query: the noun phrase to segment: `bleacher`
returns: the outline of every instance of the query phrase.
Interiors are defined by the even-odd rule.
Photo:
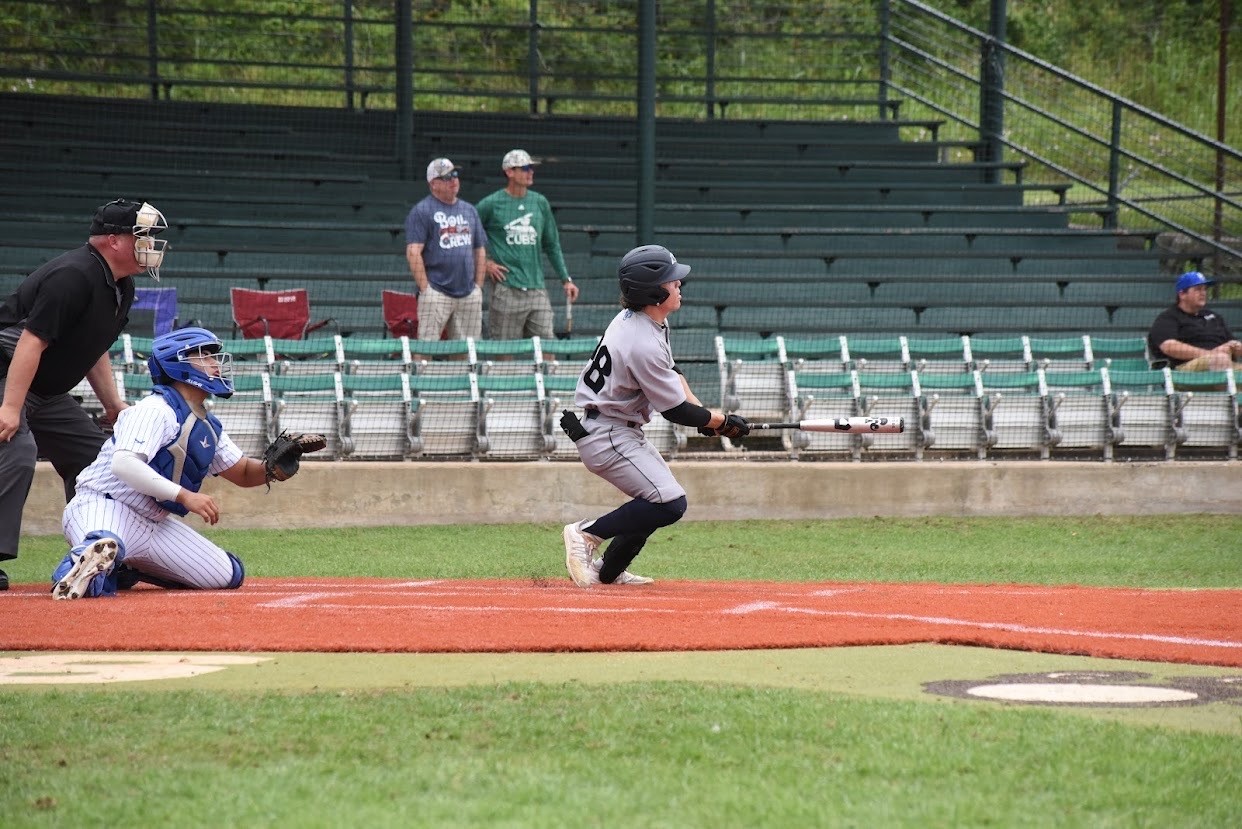
[[[671,319],[675,352],[706,405],[742,400],[729,390],[738,357],[721,360],[721,343],[881,338],[910,342],[1107,341],[1141,336],[1157,312],[1172,302],[1171,278],[1155,232],[1107,228],[1108,210],[1068,206],[1064,183],[1030,182],[1023,164],[972,161],[968,142],[939,141],[936,121],[663,121],[656,123],[655,238],[693,267],[680,312]],[[391,142],[391,113],[191,103],[73,99],[0,94],[0,289],[8,291],[23,275],[82,238],[94,207],[116,196],[146,198],[166,213],[171,247],[161,284],[177,288],[178,318],[235,336],[229,288],[308,289],[314,318],[332,321],[321,333],[371,348],[386,336],[379,294],[412,288],[404,257],[404,216],[427,193],[420,166],[412,180],[400,180]],[[593,342],[617,311],[616,262],[636,241],[637,146],[633,120],[612,117],[419,112],[414,125],[417,159],[446,155],[463,169],[462,197],[474,203],[503,184],[498,160],[509,147],[522,146],[543,159],[534,184],[555,209],[567,262],[583,293],[573,312],[573,338]],[[1052,421],[1077,394],[1094,395],[1112,425],[1093,428],[1083,447],[1106,458],[1125,445],[1118,422],[1139,406],[1105,407],[1122,386],[1098,360],[1084,360],[1082,369],[1102,381],[1089,392],[1056,386],[1051,365],[1026,358],[1023,384],[968,359],[951,382],[909,360],[879,395],[866,391],[872,372],[840,356],[841,371],[801,377],[795,356],[779,370],[788,393],[779,410],[791,418],[836,400],[836,411],[865,412],[871,398],[908,406],[913,427],[901,440],[814,442],[787,435],[781,452],[853,456],[872,448],[917,456],[945,450],[981,458],[1007,447],[1055,458],[1051,435],[1067,432]],[[554,456],[565,449],[547,423],[550,390],[479,388],[484,361],[467,358],[476,382],[452,391],[475,411],[473,438],[427,439],[420,419],[383,451],[410,458],[445,447],[474,456]],[[341,425],[331,455],[361,457],[351,432],[361,400],[405,395],[414,414],[430,391],[394,386],[366,390],[335,351],[330,366],[341,382],[321,382]],[[995,423],[1018,393],[1041,400],[1042,427],[1023,422],[1024,435],[1042,435],[1043,444],[1006,437]],[[1204,445],[1197,436],[1179,433],[1178,413],[1198,410],[1169,385],[1168,441],[1151,450],[1171,457],[1171,447]],[[272,364],[251,394],[278,414],[284,369]],[[544,410],[538,431],[526,402],[489,421],[499,402],[530,393]],[[975,415],[944,419],[948,399],[973,395]],[[685,448],[687,435],[668,427],[660,444],[674,452]],[[1227,439],[1206,440],[1215,450],[1235,456],[1237,417]],[[501,447],[506,431],[524,433],[520,451]],[[557,332],[566,330],[563,301],[553,293]],[[1216,302],[1227,318],[1242,319],[1237,302]],[[973,437],[945,438],[961,422]],[[409,364],[397,374],[424,376]]]

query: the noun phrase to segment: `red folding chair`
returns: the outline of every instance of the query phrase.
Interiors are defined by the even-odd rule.
[[[383,319],[390,334],[395,338],[406,336],[412,339],[417,339],[418,323],[418,295],[387,289],[383,289],[381,295]]]
[[[307,289],[291,289],[268,291],[233,287],[230,291],[235,336],[239,331],[243,339],[258,339],[266,335],[276,339],[300,340],[310,333],[332,322],[330,318],[311,324],[309,299]]]

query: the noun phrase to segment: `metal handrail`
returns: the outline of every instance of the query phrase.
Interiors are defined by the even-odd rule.
[[[1005,103],[1008,122],[1001,135],[981,137],[994,139],[1014,153],[1103,196],[1113,212],[1110,222],[1115,226],[1119,207],[1200,243],[1199,259],[1213,256],[1242,261],[1242,204],[1236,182],[1242,179],[1242,152],[1190,129],[969,26],[915,0],[890,0],[887,82],[913,106],[922,106],[966,128],[984,131],[979,115],[984,97],[994,94]],[[1002,54],[1009,76],[1015,75],[1015,66],[1039,76],[1026,84],[1034,90],[1058,83],[1088,97],[1087,113],[1105,113],[1110,124],[1107,136],[1098,134],[1069,107],[1055,107],[1014,89],[1011,80],[995,90],[986,89],[979,57],[989,51]],[[1127,146],[1126,114],[1141,121],[1145,129],[1185,142],[1187,159],[1193,153],[1213,156],[1210,164],[1205,161],[1201,168],[1223,169],[1226,164],[1237,168],[1237,175],[1222,177],[1235,183],[1233,191],[1195,177],[1191,170],[1180,172],[1164,161]],[[1067,151],[1062,158],[1038,146],[1033,135],[1046,135],[1048,128],[1107,154],[1107,165],[1098,178],[1085,169],[1090,151]],[[954,98],[931,94],[946,79],[978,96],[970,110],[954,105]],[[1140,173],[1154,180],[1153,191],[1130,197],[1122,189]],[[915,45],[918,39],[940,47],[954,42],[964,36],[974,48],[952,52],[932,52],[929,45]],[[1011,115],[1040,119],[1045,132],[1032,133],[1014,125]],[[1206,223],[1190,207],[1207,200],[1215,213]],[[940,26],[955,36],[937,39],[926,35],[928,25]],[[1130,164],[1135,172],[1124,181],[1120,173],[1121,165]]]

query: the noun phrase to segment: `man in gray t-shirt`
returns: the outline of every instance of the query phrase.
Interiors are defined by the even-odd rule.
[[[617,274],[625,308],[611,321],[576,386],[575,403],[586,411],[586,424],[564,423],[586,467],[633,499],[602,517],[567,524],[563,529],[567,571],[580,588],[600,584],[637,585],[653,581],[631,573],[627,569],[654,530],[680,520],[688,505],[685,492],[658,451],[645,438],[641,427],[658,411],[670,422],[698,428],[701,434],[738,439],[749,433],[747,422],[738,415],[714,412],[702,407],[674,363],[665,320],[681,306],[681,284],[690,270],[660,245],[645,245],[632,250],[622,258]],[[613,539],[599,559],[594,556],[605,539]]]
[[[458,198],[460,187],[459,171],[448,158],[437,158],[428,165],[426,176],[431,194],[413,206],[405,220],[406,258],[419,295],[418,320],[418,340],[438,340],[445,331],[449,339],[482,338],[482,284],[484,280],[487,238],[474,205]]]

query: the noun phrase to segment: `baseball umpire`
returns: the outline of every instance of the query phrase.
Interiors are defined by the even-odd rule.
[[[673,423],[696,427],[704,436],[744,437],[751,429],[741,416],[710,411],[702,406],[673,361],[666,319],[681,306],[681,287],[690,270],[661,245],[647,245],[634,248],[621,259],[618,272],[623,310],[611,321],[576,386],[575,403],[586,412],[585,424],[567,410],[560,421],[590,471],[616,486],[633,500],[601,517],[567,524],[563,531],[567,571],[577,586],[585,588],[595,584],[646,585],[654,580],[631,573],[627,569],[656,529],[676,523],[687,510],[687,495],[658,451],[645,439],[642,428],[656,410]],[[599,559],[595,556],[606,539],[613,539]]]
[[[168,226],[163,214],[149,204],[117,199],[96,209],[86,244],[48,261],[23,280],[0,308],[0,476],[0,562],[17,557],[23,508],[32,484],[37,456],[48,458],[64,482],[66,500],[73,498],[76,476],[96,458],[106,434],[67,392],[86,378],[104,407],[104,422],[112,423],[125,405],[114,385],[108,351],[127,323],[136,288],[128,277],[145,272],[157,281],[168,243],[154,236]],[[0,589],[8,589],[8,575],[0,570]]]

